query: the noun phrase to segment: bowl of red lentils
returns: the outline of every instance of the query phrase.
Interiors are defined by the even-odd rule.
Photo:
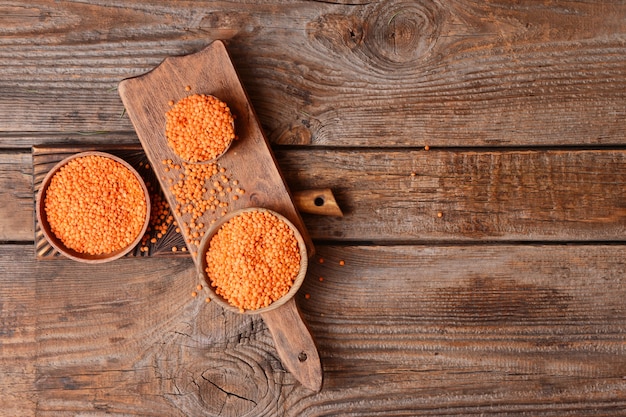
[[[194,94],[185,97],[176,102],[170,101],[171,108],[166,112],[166,120],[165,135],[170,148],[183,160],[190,163],[197,163],[214,162],[229,149],[235,137],[235,129],[234,118],[227,104],[213,95],[203,94]]]
[[[142,178],[132,166],[122,159],[110,154],[101,152],[83,152],[66,158],[53,167],[43,180],[37,195],[36,206],[37,220],[46,239],[60,253],[73,260],[89,263],[100,263],[115,260],[127,254],[139,243],[148,226],[150,210],[150,197],[146,186]]]
[[[285,303],[297,292],[305,277],[308,264],[306,245],[297,228],[287,219],[277,212],[262,208],[247,208],[232,212],[213,225],[204,236],[198,251],[199,274],[212,294],[211,298],[227,310],[247,314],[259,314],[279,307]]]

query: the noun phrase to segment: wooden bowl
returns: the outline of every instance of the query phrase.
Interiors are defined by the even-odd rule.
[[[135,169],[125,161],[120,158],[110,154],[102,152],[89,151],[76,154],[66,158],[54,166],[47,174],[42,182],[36,198],[36,216],[41,229],[47,241],[58,251],[65,256],[76,261],[87,263],[100,263],[109,262],[119,258],[125,255],[133,249],[141,240],[147,229],[150,218],[150,195],[143,179]],[[138,180],[143,190],[146,203],[146,215],[142,229],[136,238],[131,244],[124,248],[104,254],[96,255],[81,253],[64,245],[63,243],[52,231],[45,212],[45,205],[46,193],[53,177],[60,169],[70,161],[84,156],[98,156],[111,159],[121,164],[129,170]]]
[[[233,312],[244,314],[261,314],[278,308],[290,300],[296,293],[299,289],[306,275],[308,264],[307,250],[304,240],[299,231],[290,221],[280,214],[269,209],[252,207],[237,210],[227,215],[211,226],[203,238],[198,250],[197,258],[198,272],[200,277],[206,284],[211,294],[210,298],[226,309]],[[252,211],[267,212],[272,214],[289,226],[293,232],[299,246],[300,258],[300,268],[291,288],[287,293],[277,300],[273,302],[268,306],[253,310],[246,310],[242,313],[239,308],[232,305],[224,298],[216,293],[214,288],[211,283],[206,271],[207,263],[205,255],[210,248],[210,243],[212,238],[226,222],[243,213]]]

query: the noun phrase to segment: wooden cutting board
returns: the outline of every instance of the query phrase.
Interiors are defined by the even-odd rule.
[[[169,147],[165,134],[166,114],[172,103],[192,94],[206,94],[213,95],[227,103],[235,117],[235,129],[237,138],[226,153],[217,162],[220,171],[214,180],[219,182],[223,174],[231,188],[235,186],[244,192],[239,194],[236,200],[230,195],[224,195],[222,201],[228,204],[216,211],[207,210],[196,223],[201,222],[205,229],[224,215],[237,209],[251,207],[263,207],[280,213],[293,223],[301,232],[310,256],[315,252],[312,242],[277,165],[269,145],[224,45],[221,41],[215,41],[203,50],[191,55],[167,58],[155,69],[144,75],[124,80],[119,84],[119,92],[128,114],[170,206],[175,207],[180,203],[170,189],[171,185],[183,178],[184,162]],[[277,350],[285,367],[304,385],[315,390],[321,389],[322,375],[319,355],[293,299],[277,309],[261,315],[273,335]],[[199,239],[187,233],[183,228],[183,236],[195,262]],[[191,215],[173,212],[179,225],[190,223]]]

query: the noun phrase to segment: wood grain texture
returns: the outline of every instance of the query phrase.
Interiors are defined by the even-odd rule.
[[[34,389],[37,365],[36,360],[38,349],[37,334],[38,306],[35,295],[37,280],[35,274],[23,274],[32,271],[32,266],[24,270],[20,261],[32,257],[33,247],[2,244],[0,248],[0,303],[0,408],[4,414],[19,417],[27,417],[34,416],[37,400],[37,396]]]
[[[317,189],[298,191],[293,191],[293,198],[296,205],[301,213],[326,215],[338,217],[344,216],[341,209],[337,203],[331,188],[325,188],[323,189]]]
[[[0,406],[14,415],[63,416],[68,415],[234,416],[483,415],[619,415],[625,406],[626,362],[624,327],[626,322],[623,245],[333,246],[317,247],[325,262],[312,264],[297,301],[317,341],[325,375],[324,389],[317,395],[301,387],[279,364],[267,327],[257,318],[232,314],[191,294],[197,283],[191,259],[153,259],[149,269],[141,259],[120,259],[113,275],[109,266],[85,266],[70,261],[38,262],[21,246],[1,245],[0,256],[3,303],[2,346],[3,382],[16,382],[11,386],[0,384]],[[11,280],[16,276],[31,276],[31,280]]]
[[[254,3],[199,1],[189,5],[164,2],[91,1],[54,3],[42,0],[23,4],[0,5],[1,26],[0,57],[5,64],[0,69],[0,122],[5,133],[21,136],[23,132],[132,132],[132,127],[114,90],[119,80],[141,74],[158,65],[165,57],[195,52],[217,39],[225,40],[253,104],[272,143],[344,146],[453,146],[622,144],[626,117],[624,107],[626,75],[626,5],[612,1],[589,2],[560,1],[549,6],[532,1],[487,3],[470,0],[422,1],[389,0],[378,2],[283,2],[278,0]],[[12,140],[2,139],[1,146],[15,146]]]
[[[324,277],[323,281],[310,279],[303,288],[311,297],[300,305],[317,338],[324,367],[326,400],[321,405],[314,399],[290,403],[294,415],[327,415],[325,406],[332,404],[333,415],[552,415],[621,414],[625,408],[623,393],[625,365],[624,352],[623,263],[620,246],[506,246],[486,246],[319,247],[319,254],[325,261],[309,271],[312,277]],[[332,397],[332,393],[341,393],[341,399]]]
[[[516,241],[622,241],[626,235],[625,154],[621,151],[400,151],[385,149],[353,151],[317,150],[278,152],[278,161],[291,187],[303,189],[311,186],[332,188],[345,214],[342,218],[304,218],[313,238],[382,242],[397,241],[477,241],[481,240]]]
[[[621,1],[330,0],[318,1],[192,1],[95,0],[71,1],[0,2],[0,368],[0,413],[12,416],[385,416],[620,416],[626,411],[624,160],[626,120],[626,5]],[[323,264],[316,257],[296,301],[317,343],[324,372],[324,388],[317,395],[302,387],[280,363],[268,327],[259,319],[230,314],[192,294],[197,284],[190,258],[121,259],[112,265],[91,267],[68,261],[40,262],[34,259],[31,145],[139,144],[116,89],[120,80],[147,72],[167,58],[199,51],[216,39],[224,40],[290,189],[332,188],[345,217],[304,216]]]
[[[0,241],[28,241],[33,239],[34,205],[32,197],[32,166],[29,162],[30,156],[22,152],[0,152]]]

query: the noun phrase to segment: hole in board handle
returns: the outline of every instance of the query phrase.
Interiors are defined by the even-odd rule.
[[[314,202],[315,206],[320,207],[324,205],[325,201],[323,197],[319,196],[315,198]]]
[[[301,352],[298,356],[298,360],[301,362],[305,362],[308,358],[307,354],[305,352]]]

